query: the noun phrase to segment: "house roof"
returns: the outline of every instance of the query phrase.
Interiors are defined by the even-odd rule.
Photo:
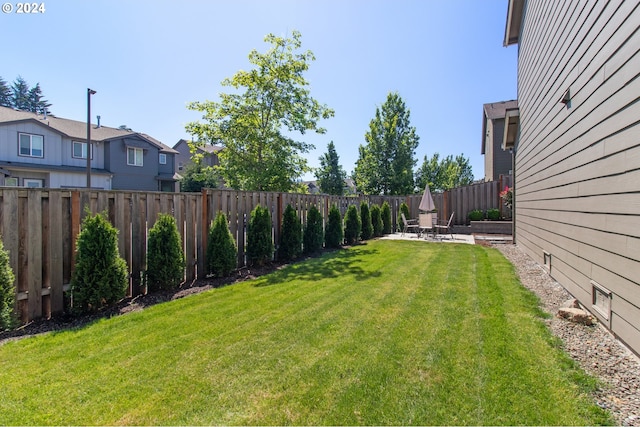
[[[203,151],[210,154],[220,152],[223,148],[224,147],[217,145],[210,144],[206,144],[198,147],[198,151]],[[181,139],[172,147],[177,150],[177,147],[183,144],[188,146],[188,145],[191,141],[183,139]]]
[[[505,30],[504,40],[503,44],[505,47],[519,42],[519,38],[523,13],[524,0],[508,0],[508,7]]]
[[[504,101],[489,103],[483,105],[483,110],[481,154],[485,154],[485,147],[487,132],[487,128],[486,124],[488,120],[505,119],[505,115],[507,110],[518,109],[518,104],[517,100],[510,100],[508,101]]]
[[[5,124],[21,122],[32,122],[44,127],[48,127],[55,132],[70,138],[82,141],[87,139],[87,123],[85,122],[61,118],[50,114],[45,116],[31,112],[16,110],[12,108],[4,107],[0,107],[0,124]],[[137,136],[160,149],[160,151],[168,153],[178,153],[176,151],[159,141],[143,133],[139,133],[121,129],[104,126],[98,127],[92,123],[91,134],[92,141],[106,141],[126,137]]]

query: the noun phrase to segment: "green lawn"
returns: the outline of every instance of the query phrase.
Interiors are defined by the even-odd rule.
[[[589,425],[613,421],[586,396],[596,382],[577,369],[543,325],[536,298],[518,284],[513,268],[498,251],[477,246],[398,241],[373,241],[298,264],[262,278],[151,307],[144,311],[98,322],[83,328],[0,345],[0,425],[15,424],[149,425],[240,424],[369,425]]]

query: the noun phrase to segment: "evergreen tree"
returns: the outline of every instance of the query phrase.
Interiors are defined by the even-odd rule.
[[[373,235],[373,228],[370,211],[367,201],[362,201],[360,207],[361,231],[360,236],[362,240],[369,240]]]
[[[73,312],[78,313],[94,312],[111,305],[124,297],[128,284],[128,268],[125,260],[120,257],[118,250],[118,230],[109,223],[104,213],[93,216],[88,213],[82,224],[82,229],[77,239],[76,262],[71,281],[71,289],[73,301]]]
[[[321,166],[317,169],[315,174],[318,181],[318,184],[322,193],[341,196],[344,194],[344,189],[346,174],[339,162],[339,158],[334,144],[332,140],[328,145],[327,152],[319,158]]]
[[[248,260],[251,264],[262,265],[272,260],[274,249],[273,245],[271,217],[268,208],[259,205],[254,208],[250,215],[250,220],[248,225],[247,238],[247,247],[246,252]]]
[[[303,242],[303,249],[305,254],[310,254],[318,252],[322,249],[324,237],[323,232],[322,215],[316,206],[314,204],[309,210],[307,217],[307,222],[304,229]]]
[[[12,85],[13,99],[12,101],[13,107],[22,110],[29,111],[30,103],[29,90],[29,86],[27,82],[19,75]]]
[[[350,205],[347,210],[345,217],[344,235],[345,241],[347,245],[352,245],[358,242],[358,240],[361,234],[362,225],[360,216],[357,209],[355,205]]]
[[[219,212],[213,222],[208,234],[207,251],[207,265],[209,272],[216,276],[223,277],[228,276],[237,266],[237,247],[234,238],[229,229],[227,219],[223,212]]]
[[[12,101],[13,101],[12,91],[5,80],[0,77],[0,106],[7,107],[13,107]]]
[[[43,98],[42,91],[38,82],[36,85],[28,91],[29,105],[28,110],[35,113],[42,114],[46,113],[48,114],[50,113],[49,108],[51,105],[48,101]]]
[[[384,225],[382,219],[380,206],[376,205],[371,205],[371,220],[373,228],[373,236],[378,237],[383,236],[383,229]]]
[[[343,233],[342,218],[340,212],[334,204],[329,211],[327,224],[325,232],[325,246],[328,248],[339,248],[342,243],[344,234]]]
[[[391,209],[389,204],[386,200],[382,205],[381,212],[381,216],[383,224],[383,228],[382,233],[385,234],[390,234],[392,231],[392,226]]]
[[[149,231],[147,247],[147,269],[145,274],[145,278],[150,291],[169,289],[174,289],[178,287],[184,279],[185,269],[185,258],[180,237],[174,216],[166,214],[159,214],[157,221]]]
[[[16,290],[14,284],[15,277],[9,261],[9,253],[4,248],[2,240],[0,240],[0,333],[4,330],[13,328],[16,322],[15,310],[16,294]]]
[[[280,260],[288,261],[297,258],[300,254],[302,250],[302,227],[298,216],[295,210],[288,204],[283,214],[282,226],[280,238],[280,245],[278,249],[278,255]]]
[[[413,168],[416,163],[414,156],[419,140],[415,127],[410,125],[410,113],[401,97],[396,93],[389,93],[385,102],[381,107],[376,109],[375,118],[371,120],[368,131],[365,136],[366,145],[359,145],[359,154],[354,173],[354,179],[359,190],[367,194],[401,195],[412,194],[414,190]]]

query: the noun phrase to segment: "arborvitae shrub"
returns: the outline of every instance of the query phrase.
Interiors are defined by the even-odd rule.
[[[302,250],[302,226],[295,210],[288,204],[284,212],[282,222],[282,226],[280,238],[280,245],[278,249],[278,258],[285,261],[292,260],[298,257]]]
[[[360,236],[362,240],[367,240],[373,238],[373,229],[370,211],[367,201],[362,201],[360,205],[361,232]]]
[[[82,229],[77,238],[76,262],[71,282],[73,312],[79,314],[93,312],[105,307],[112,305],[124,297],[128,284],[128,274],[126,261],[119,256],[117,242],[118,231],[107,220],[104,214],[97,214],[93,216],[88,213],[82,224]]]
[[[371,205],[371,221],[373,228],[373,234],[375,237],[379,237],[383,235],[383,223],[381,215],[381,208],[377,205]]]
[[[404,201],[400,205],[397,221],[398,223],[398,230],[402,230],[404,226],[403,222],[402,221],[401,213],[404,213],[407,220],[411,219],[408,206]]]
[[[389,204],[386,200],[382,205],[381,214],[383,225],[383,231],[382,229],[383,234],[390,234],[392,231],[392,226],[391,209]]]
[[[357,209],[355,205],[350,205],[347,210],[345,216],[345,220],[344,235],[346,244],[351,245],[357,243],[361,233],[361,228],[362,228],[360,216]]]
[[[16,290],[14,284],[15,277],[10,265],[8,251],[5,250],[2,240],[0,240],[0,331],[11,329],[16,325],[15,304]]]
[[[323,243],[323,232],[322,215],[316,206],[311,206],[307,215],[307,221],[304,230],[303,243],[304,253],[309,254],[318,252],[322,249]]]
[[[159,214],[155,224],[149,231],[147,246],[147,269],[145,273],[145,279],[149,291],[156,291],[177,288],[184,281],[185,260],[180,237],[176,224],[175,218],[167,214]]]
[[[338,248],[341,246],[343,239],[343,233],[342,218],[340,212],[334,204],[330,210],[328,216],[327,224],[325,232],[325,246],[329,248]]]
[[[248,227],[247,246],[247,258],[251,264],[259,265],[263,265],[272,259],[274,249],[273,245],[271,217],[269,211],[266,207],[261,207],[259,204],[251,213]]]
[[[237,266],[237,247],[234,238],[229,229],[227,219],[223,212],[219,212],[212,223],[208,233],[207,250],[207,266],[209,273],[219,277],[224,277],[229,275]]]

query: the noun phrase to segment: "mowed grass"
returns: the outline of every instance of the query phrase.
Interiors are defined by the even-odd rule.
[[[596,384],[570,361],[544,326],[535,296],[519,285],[512,266],[498,251],[477,246],[398,241],[371,241],[363,245],[299,263],[262,278],[151,307],[144,311],[101,321],[83,328],[0,345],[0,424],[153,425],[231,424],[235,425],[589,425],[612,422],[610,416],[595,406],[586,393]]]

